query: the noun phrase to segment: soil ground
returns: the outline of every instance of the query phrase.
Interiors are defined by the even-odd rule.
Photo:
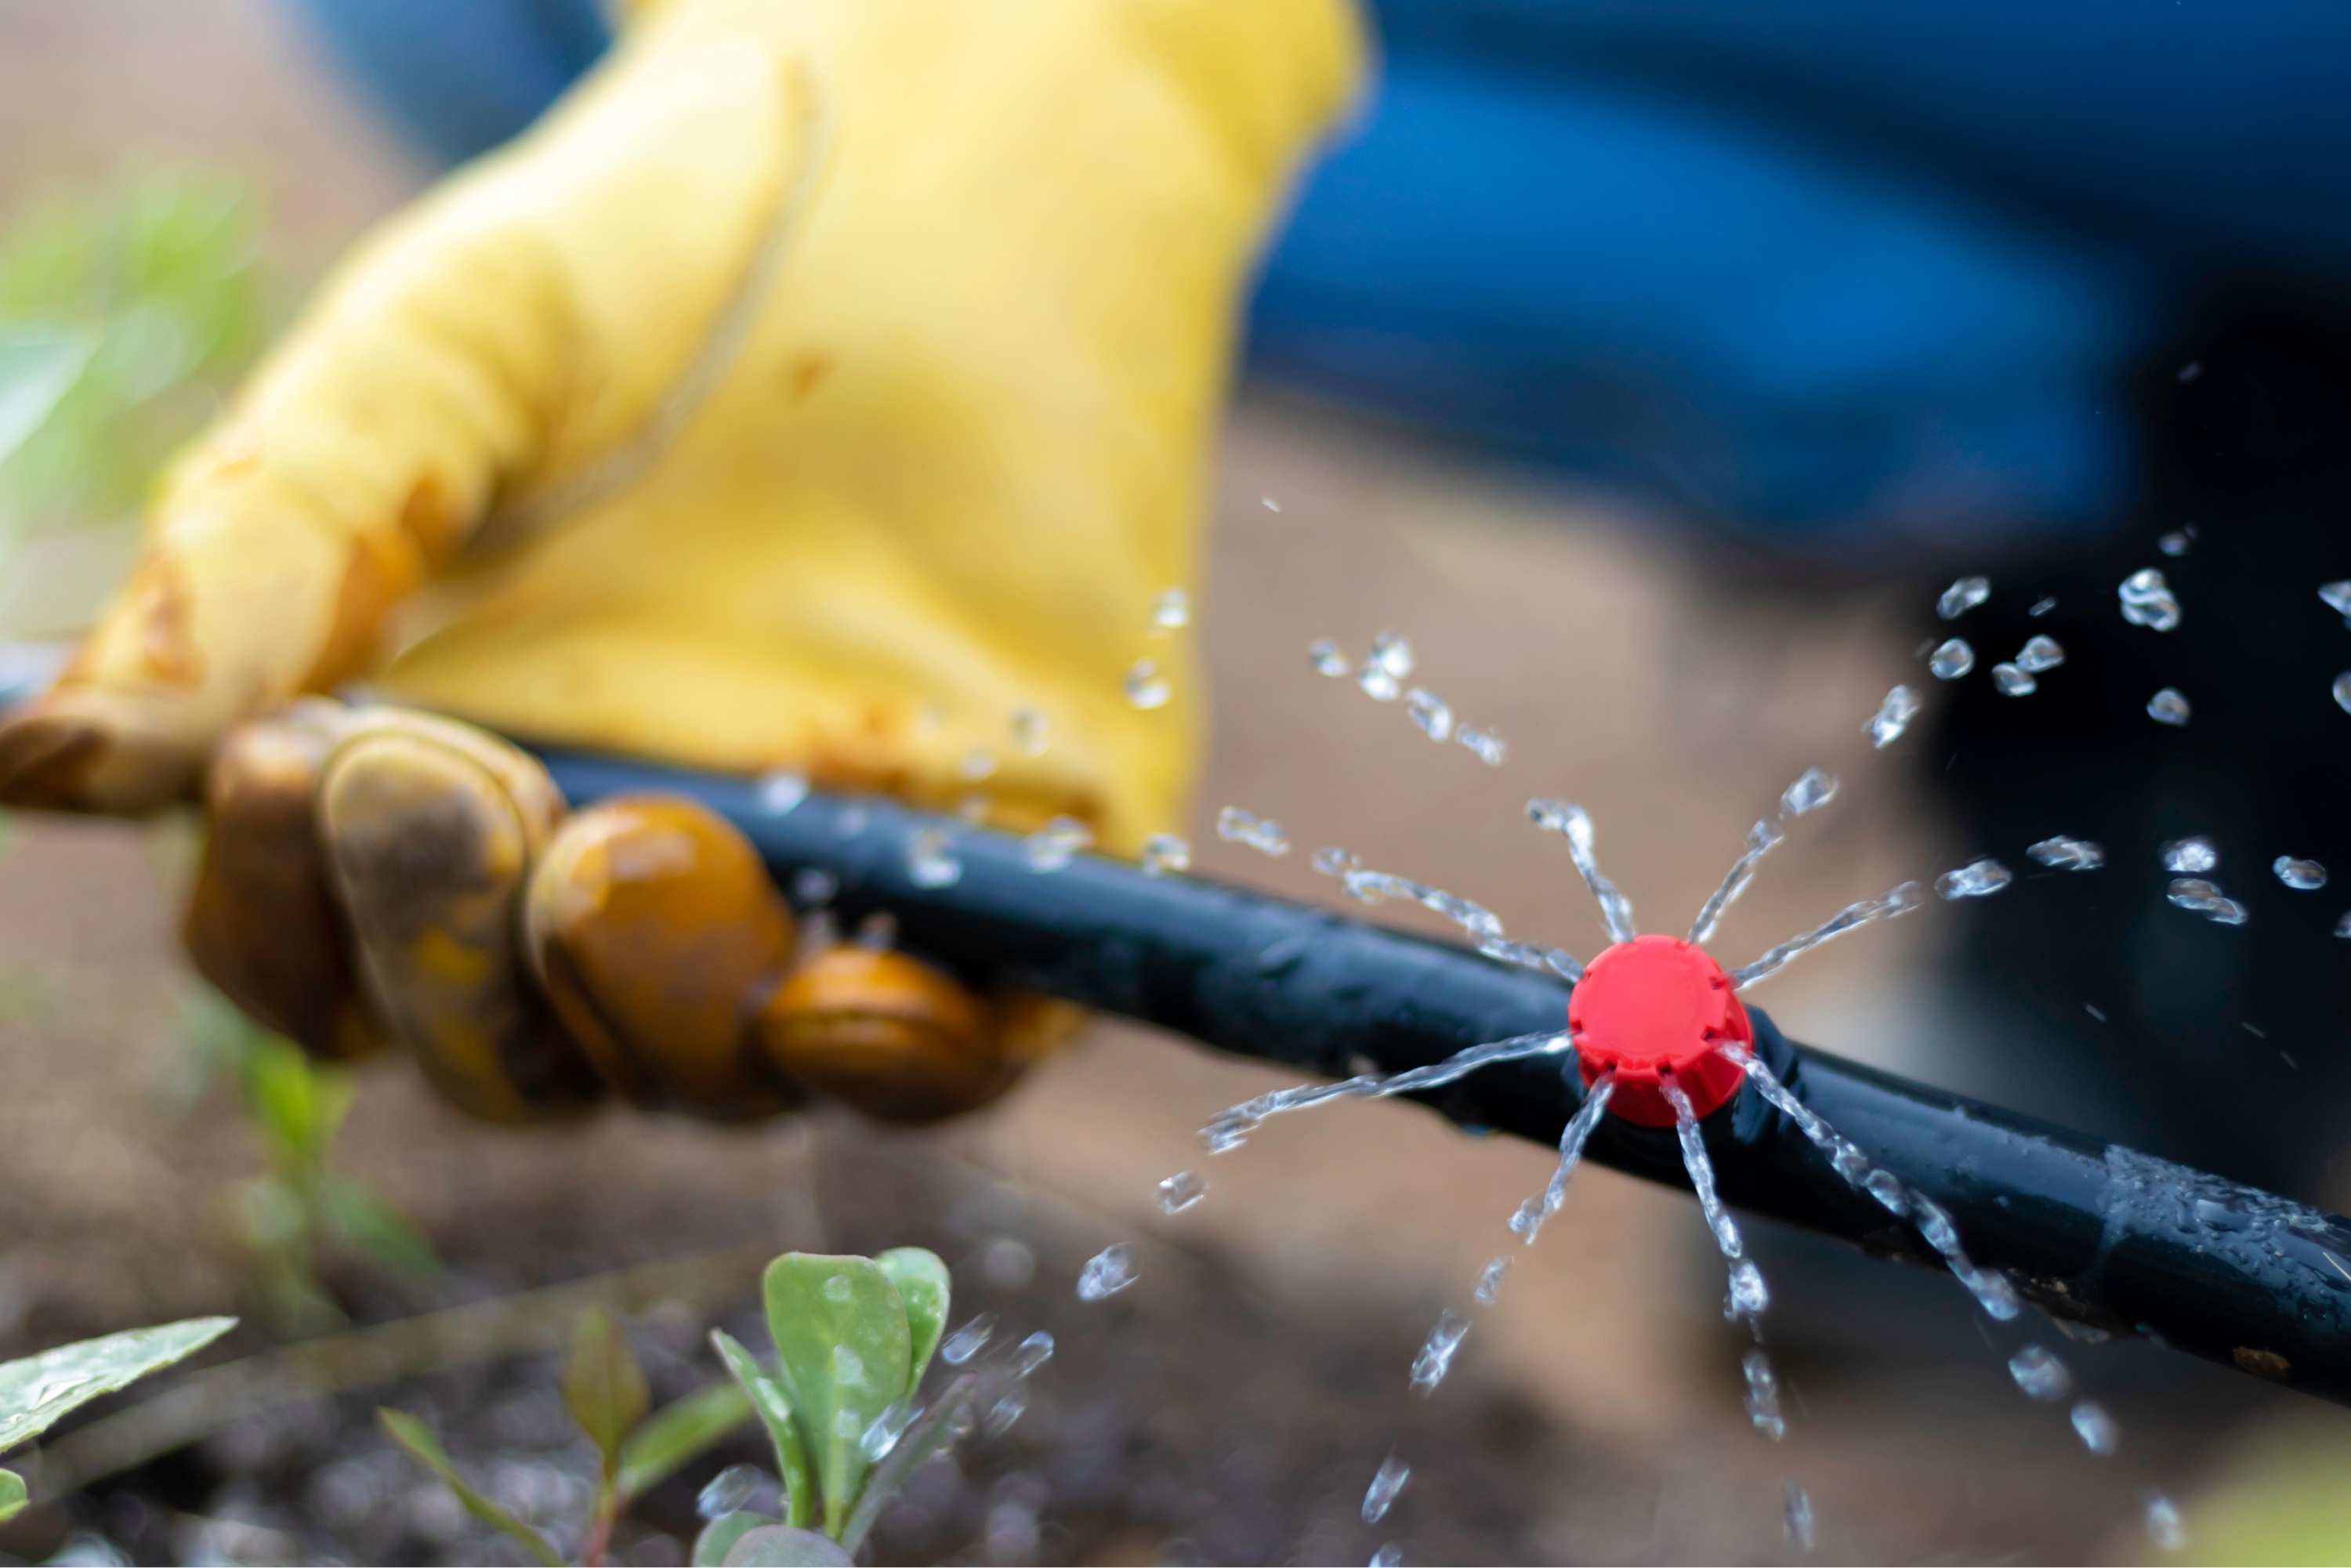
[[[1502,1221],[1549,1174],[1544,1150],[1462,1135],[1410,1106],[1343,1107],[1275,1128],[1209,1166],[1209,1198],[1174,1220],[1153,1206],[1158,1178],[1202,1162],[1193,1134],[1210,1113],[1280,1080],[1144,1030],[1103,1023],[994,1112],[943,1133],[908,1137],[825,1115],[747,1131],[616,1114],[564,1133],[514,1135],[462,1123],[396,1070],[369,1072],[342,1159],[416,1218],[455,1269],[434,1296],[336,1274],[359,1316],[374,1319],[753,1242],[854,1250],[923,1242],[954,1262],[961,1300],[1060,1341],[1026,1416],[919,1482],[878,1540],[889,1561],[1361,1561],[1391,1539],[1410,1561],[1777,1561],[1796,1555],[1783,1527],[1783,1482],[1810,1489],[1823,1560],[2064,1560],[2147,1552],[2133,1531],[2142,1488],[2188,1489],[2233,1427],[2287,1403],[2238,1377],[2134,1344],[2067,1347],[2085,1384],[2126,1426],[2121,1454],[2093,1459],[2052,1409],[2019,1398],[1956,1287],[1790,1238],[1765,1237],[1794,1425],[1778,1447],[1746,1427],[1718,1263],[1687,1200],[1593,1169],[1473,1330],[1456,1375],[1428,1401],[1407,1394],[1405,1370],[1428,1324],[1511,1239]],[[1249,396],[1231,421],[1204,618],[1215,699],[1213,757],[1193,823],[1202,872],[1301,898],[1329,898],[1299,853],[1275,862],[1214,841],[1216,809],[1234,803],[1285,821],[1303,850],[1329,842],[1479,898],[1520,932],[1589,950],[1599,927],[1560,859],[1534,853],[1519,809],[1531,794],[1571,793],[1594,811],[1607,863],[1656,926],[1686,920],[1782,785],[1815,763],[1844,778],[1835,807],[1807,821],[1724,928],[1723,951],[1741,956],[1949,858],[1915,775],[1933,759],[1868,750],[1859,723],[1912,667],[1916,592],[1756,577],[1650,520],[1312,410]],[[16,821],[0,894],[0,1350],[238,1304],[241,1266],[219,1220],[225,1187],[259,1163],[232,1105],[193,1080],[171,921],[186,842],[180,829]],[[28,191],[154,155],[243,168],[271,195],[288,274],[299,277],[418,184],[261,0],[0,0],[0,213]],[[80,1531],[141,1561],[505,1561],[382,1447],[367,1417],[381,1401],[427,1411],[517,1504],[563,1512],[586,1466],[554,1412],[549,1360],[528,1356],[265,1413],[28,1521],[0,1546],[38,1557]],[[1943,931],[1932,911],[1808,957],[1761,998],[1793,1036],[1931,1078],[1965,1079],[1919,1015]],[[1495,771],[1308,666],[1305,644],[1326,634],[1358,651],[1386,628],[1413,637],[1426,683],[1513,749]],[[645,1312],[633,1332],[666,1394],[715,1375],[700,1329],[744,1316],[741,1287]],[[632,1561],[674,1560],[711,1462],[649,1500],[625,1547]],[[1082,1260],[1119,1238],[1142,1247],[1141,1282],[1090,1308],[1070,1288]],[[1354,1517],[1370,1473],[1392,1448],[1415,1476],[1380,1531]]]

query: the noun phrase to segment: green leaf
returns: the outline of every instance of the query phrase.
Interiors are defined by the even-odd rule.
[[[691,1557],[695,1568],[714,1568],[725,1563],[728,1552],[746,1532],[755,1528],[776,1525],[780,1521],[754,1512],[738,1511],[725,1514],[708,1523],[695,1539]]]
[[[952,1286],[949,1270],[936,1254],[921,1248],[907,1247],[887,1250],[874,1258],[875,1265],[892,1280],[905,1311],[911,1339],[908,1392],[917,1388],[943,1334],[950,1306]]]
[[[361,1183],[347,1177],[329,1176],[318,1186],[322,1217],[336,1240],[392,1272],[416,1277],[433,1277],[442,1271],[442,1261],[428,1239],[395,1207]]]
[[[458,1472],[430,1430],[418,1418],[388,1407],[379,1407],[378,1420],[393,1440],[444,1484],[472,1516],[514,1539],[545,1568],[563,1568],[562,1561],[540,1534],[470,1484]]]
[[[862,1453],[862,1436],[876,1417],[907,1393],[912,1340],[905,1309],[889,1276],[871,1260],[854,1256],[826,1256],[793,1252],[777,1259],[765,1272],[766,1310],[786,1390],[817,1474],[826,1531],[837,1535],[847,1519],[871,1463]]]
[[[602,1455],[604,1476],[609,1482],[618,1472],[623,1442],[650,1409],[650,1394],[644,1375],[618,1323],[606,1308],[598,1304],[584,1313],[575,1330],[561,1385],[567,1407]]]
[[[775,1524],[762,1524],[742,1533],[720,1561],[729,1568],[850,1568],[854,1560],[834,1542],[824,1535],[808,1530]]]
[[[722,1330],[713,1330],[711,1338],[721,1356],[768,1433],[778,1458],[778,1469],[787,1498],[787,1522],[802,1527],[813,1521],[817,1511],[816,1490],[805,1449],[793,1417],[791,1401],[780,1385],[769,1375],[747,1349]]]
[[[934,1457],[947,1450],[961,1434],[971,1428],[980,1379],[968,1371],[956,1377],[875,1468],[839,1538],[843,1550],[854,1555],[892,1494]]]
[[[233,1317],[207,1317],[136,1330],[68,1344],[33,1356],[0,1364],[0,1453],[37,1435],[64,1415],[94,1398],[118,1390],[201,1349],[235,1324]]]
[[[737,1384],[714,1383],[664,1407],[640,1424],[622,1444],[615,1489],[623,1503],[651,1489],[739,1427],[753,1413],[748,1396]]]
[[[11,330],[0,332],[0,463],[37,429],[81,375],[96,348],[97,339],[88,334]]]
[[[26,1482],[17,1472],[0,1469],[0,1522],[5,1522],[23,1511],[28,1502],[28,1493]]]

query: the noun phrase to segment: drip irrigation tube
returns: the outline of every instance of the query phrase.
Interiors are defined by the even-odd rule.
[[[838,879],[835,904],[848,919],[884,908],[896,917],[902,945],[976,981],[1038,990],[1186,1035],[1209,1047],[1331,1077],[1423,1067],[1478,1042],[1564,1028],[1567,986],[1457,947],[1187,876],[1151,876],[1130,865],[1084,854],[1050,873],[1031,868],[1020,840],[873,800],[812,793],[790,801],[753,783],[568,752],[545,758],[574,804],[650,789],[694,796],[742,828],[780,880],[811,867]],[[2002,1270],[2023,1297],[2059,1318],[2158,1343],[2351,1406],[2351,1222],[2270,1194],[1880,1072],[1784,1040],[1761,1011],[1751,1009],[1759,1059],[1874,1162],[1949,1211],[1975,1263]],[[1703,1125],[1724,1198],[1740,1207],[1914,1264],[1944,1267],[1914,1229],[1844,1181],[1799,1128],[1749,1082]],[[1520,1061],[1489,1068],[1421,1098],[1453,1121],[1553,1144],[1583,1098],[1580,1083],[1553,1062]],[[1646,1179],[1687,1189],[1674,1134],[1608,1116],[1591,1138],[1587,1157]],[[922,828],[944,829],[959,873],[943,886],[916,883],[907,841]]]

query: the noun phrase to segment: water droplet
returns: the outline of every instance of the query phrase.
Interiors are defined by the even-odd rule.
[[[982,1429],[987,1437],[998,1437],[1009,1429],[1025,1412],[1028,1406],[1028,1392],[1024,1385],[1016,1384],[998,1398],[988,1408],[982,1420]]]
[[[1767,1355],[1761,1348],[1748,1350],[1742,1357],[1742,1370],[1748,1385],[1745,1404],[1752,1423],[1767,1438],[1777,1442],[1785,1436],[1785,1422],[1780,1408],[1778,1383]]]
[[[821,867],[803,867],[793,873],[790,883],[791,901],[803,911],[820,908],[829,904],[839,891],[839,878]]]
[[[905,862],[908,875],[917,887],[935,889],[955,884],[962,874],[962,863],[953,853],[946,829],[927,825],[909,836],[905,848]]]
[[[2160,847],[2159,855],[2163,869],[2175,873],[2203,873],[2216,869],[2220,860],[2217,848],[2209,837],[2196,836],[2166,842]]]
[[[851,1300],[853,1291],[852,1283],[845,1274],[836,1273],[827,1277],[821,1287],[821,1291],[827,1300],[838,1303],[845,1303]]]
[[[1270,496],[1261,497],[1262,506],[1268,510],[1277,513],[1280,512],[1281,507]]]
[[[2282,855],[2275,860],[2273,869],[2279,880],[2290,888],[2301,891],[2310,891],[2324,887],[2328,875],[2325,866],[2314,861]]]
[[[1309,653],[1315,668],[1321,674],[1331,678],[1344,678],[1350,672],[1350,663],[1344,652],[1335,641],[1326,638],[1318,640],[1310,645]]]
[[[1199,1134],[1204,1148],[1212,1155],[1220,1155],[1240,1147],[1262,1122],[1262,1118],[1240,1109],[1229,1109],[1217,1114]]]
[[[1488,731],[1465,727],[1457,730],[1455,739],[1489,767],[1499,767],[1507,760],[1508,750],[1507,745],[1501,737]]]
[[[1199,1202],[1208,1189],[1208,1180],[1197,1173],[1186,1170],[1164,1179],[1157,1186],[1158,1205],[1163,1214],[1173,1216],[1182,1213]]]
[[[1456,1354],[1470,1326],[1468,1319],[1449,1308],[1442,1313],[1413,1363],[1409,1382],[1415,1393],[1430,1396],[1447,1375]]]
[[[1502,1285],[1511,1267],[1512,1260],[1507,1255],[1499,1255],[1489,1260],[1481,1272],[1473,1293],[1474,1299],[1479,1306],[1491,1306],[1498,1298]],[[1540,1209],[1541,1204],[1537,1200],[1536,1207]]]
[[[1385,1517],[1410,1474],[1410,1467],[1392,1452],[1381,1464],[1366,1492],[1362,1506],[1361,1516],[1365,1524],[1375,1524]]]
[[[1227,806],[1219,811],[1217,827],[1219,839],[1226,841],[1240,843],[1277,859],[1289,852],[1290,845],[1280,823],[1236,807]]]
[[[1896,685],[1889,692],[1876,713],[1865,727],[1875,747],[1882,749],[1902,735],[1910,720],[1921,710],[1922,704],[1916,692],[1905,685]]]
[[[2073,871],[2084,871],[2100,868],[2104,862],[2103,848],[2095,841],[2060,835],[2036,842],[2028,848],[2027,854],[2035,862],[2046,867]]]
[[[2037,681],[2015,664],[2002,663],[1992,666],[1990,674],[1994,686],[2001,695],[2016,697],[2031,695],[2037,690]]]
[[[2199,361],[2190,361],[2181,366],[2176,376],[2177,382],[2183,384],[2194,382],[2203,374],[2203,368]]]
[[[993,1312],[981,1312],[954,1331],[942,1343],[938,1354],[949,1365],[960,1366],[967,1363],[986,1346],[995,1331],[998,1320]]]
[[[1800,1552],[1811,1552],[1816,1545],[1816,1528],[1813,1504],[1805,1489],[1792,1480],[1783,1481],[1784,1522],[1786,1537],[1790,1544]]]
[[[959,775],[967,781],[976,782],[987,779],[997,773],[998,765],[993,753],[986,747],[975,747],[965,755],[958,766]]]
[[[2123,616],[2128,622],[2168,632],[2179,625],[2180,609],[2160,570],[2147,568],[2133,573],[2117,589]]]
[[[2344,617],[2347,624],[2351,624],[2351,579],[2326,583],[2318,590],[2318,595],[2326,605]]]
[[[1780,801],[1780,814],[1783,819],[1800,817],[1828,803],[1834,796],[1840,784],[1835,776],[1818,768],[1808,769],[1784,790]]]
[[[1402,693],[1402,682],[1416,667],[1416,658],[1407,639],[1384,631],[1374,637],[1372,651],[1362,664],[1358,677],[1360,687],[1375,699],[1384,702],[1395,700]]]
[[[1023,755],[1032,757],[1042,755],[1047,748],[1048,721],[1044,713],[1034,707],[1021,707],[1013,713],[1010,719],[1010,730],[1015,748]]]
[[[1730,1269],[1724,1313],[1726,1320],[1753,1319],[1769,1309],[1770,1296],[1766,1281],[1759,1267],[1751,1259],[1741,1259]]]
[[[2008,1368],[2016,1385],[2030,1398],[2041,1402],[2052,1402],[2064,1398],[2070,1393],[2073,1382],[2071,1373],[2058,1357],[2044,1346],[2030,1343],[2009,1358]]]
[[[860,1453],[870,1462],[878,1462],[894,1448],[906,1429],[921,1413],[922,1407],[909,1398],[896,1401],[883,1410],[864,1430],[860,1439]]]
[[[1316,873],[1328,876],[1343,877],[1361,869],[1361,859],[1352,852],[1340,847],[1332,846],[1320,849],[1311,856],[1311,866]]]
[[[899,924],[895,915],[889,911],[874,911],[866,915],[859,924],[854,938],[857,946],[870,952],[888,952],[895,946]]]
[[[2171,1553],[2181,1551],[2186,1543],[2186,1531],[2180,1513],[2168,1498],[2161,1491],[2149,1489],[2145,1493],[2144,1524],[2149,1542],[2160,1551]]]
[[[2185,727],[2189,721],[2192,710],[2189,700],[2175,688],[2167,687],[2160,690],[2150,698],[2147,706],[2147,715],[2158,722],[2174,727]]]
[[[1956,580],[1940,595],[1937,603],[1937,613],[1944,620],[1953,620],[1986,601],[1990,596],[1991,585],[1989,579],[1981,576],[1967,576]]]
[[[1929,671],[1936,678],[1948,681],[1962,677],[1973,668],[1975,660],[1973,650],[1966,641],[1956,637],[1948,640],[1935,649],[1929,659]]]
[[[2027,613],[2033,618],[2043,617],[2057,607],[2057,600],[2053,596],[2041,599],[2029,608]]]
[[[1191,847],[1186,840],[1177,835],[1162,833],[1151,835],[1145,841],[1141,859],[1141,868],[1144,874],[1155,876],[1182,873],[1188,870],[1191,861]]]
[[[835,819],[834,831],[836,838],[845,841],[857,838],[865,831],[870,823],[870,812],[862,804],[852,803],[840,810]]]
[[[2347,671],[2336,676],[2330,690],[2337,705],[2347,712],[2351,712],[2351,671]]]
[[[1055,1352],[1056,1343],[1053,1335],[1044,1330],[1029,1333],[1015,1349],[1008,1359],[1009,1370],[1015,1377],[1027,1377],[1050,1360]]]
[[[1400,1546],[1391,1542],[1379,1547],[1368,1561],[1368,1568],[1401,1568],[1404,1560]]]
[[[1134,1251],[1131,1246],[1122,1243],[1111,1246],[1089,1260],[1082,1270],[1076,1289],[1079,1300],[1090,1302],[1102,1300],[1129,1288],[1136,1280]]]
[[[1070,817],[1055,817],[1024,841],[1024,857],[1031,870],[1040,873],[1053,873],[1067,867],[1078,853],[1092,845],[1093,834],[1086,824]]]
[[[1152,624],[1155,630],[1164,632],[1180,629],[1189,625],[1191,615],[1188,594],[1182,587],[1165,589],[1155,601],[1152,615]]]
[[[2192,878],[2179,878],[2172,881],[2168,891],[2169,902],[2180,908],[2203,915],[2216,923],[2232,926],[2246,924],[2248,913],[2241,904],[2227,897],[2211,882]]]
[[[1984,856],[1938,877],[1935,884],[1937,894],[1947,900],[1989,896],[2006,887],[2012,881],[2012,873],[1995,860]]]
[[[2063,646],[2046,635],[2034,635],[2027,641],[2016,656],[2015,664],[2027,673],[2037,674],[2057,667],[2064,662],[2065,654]]]
[[[2174,530],[2164,534],[2158,539],[2158,548],[2165,556],[2176,558],[2186,555],[2190,545],[2192,537],[2187,530]]]
[[[1448,704],[1423,688],[1415,687],[1405,695],[1406,710],[1413,722],[1433,741],[1443,743],[1452,737],[1455,716]]]
[[[803,801],[810,793],[810,782],[804,775],[789,770],[768,774],[760,779],[758,789],[758,808],[765,814],[777,817],[788,814]]]
[[[987,1242],[981,1255],[982,1271],[990,1283],[1008,1290],[1017,1290],[1026,1285],[1035,1275],[1035,1257],[1030,1249],[1015,1237],[998,1237]]]
[[[766,1490],[777,1485],[757,1464],[736,1464],[720,1470],[700,1491],[695,1507],[699,1517],[708,1521],[746,1509]]]
[[[1171,697],[1171,686],[1159,674],[1155,661],[1149,658],[1138,659],[1125,678],[1123,687],[1126,699],[1132,706],[1139,710],[1153,710],[1165,706]]]
[[[2334,929],[2334,935],[2339,938],[2351,939],[2351,912],[2346,912],[2338,921]]]
[[[2115,1419],[2095,1402],[2085,1400],[2076,1404],[2071,1411],[2071,1422],[2085,1447],[2095,1455],[2102,1457],[2112,1455],[2119,1448],[2120,1429]]]

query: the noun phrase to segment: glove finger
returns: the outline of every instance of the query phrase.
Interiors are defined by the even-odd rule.
[[[237,728],[224,741],[212,764],[206,791],[208,838],[183,926],[183,940],[197,969],[252,1019],[322,1057],[349,1061],[371,1054],[388,1043],[363,1002],[347,951],[347,935],[334,904],[315,809],[321,773],[329,755],[350,729],[350,716],[339,704],[312,699]]]
[[[410,1051],[431,1085],[462,1110],[492,1122],[524,1123],[576,1114],[597,1097],[601,1088],[581,1052],[565,1035],[525,976],[520,947],[521,904],[529,865],[562,811],[561,799],[538,766],[515,748],[467,727],[393,709],[358,715],[353,732],[329,756],[319,791],[319,823],[332,881],[353,937],[362,983],[391,1033]]]
[[[550,1005],[609,1083],[639,1105],[726,1120],[749,1120],[793,1108],[803,1093],[765,1054],[756,1025],[758,1008],[789,967],[796,940],[789,914],[749,842],[726,821],[690,800],[640,795],[605,802],[564,821],[532,874],[525,919],[528,953]]]
[[[877,1121],[925,1124],[974,1110],[1002,1095],[1030,1062],[1069,1038],[1083,1014],[1069,1005],[1028,996],[983,1000],[944,972],[908,955],[851,945],[831,947],[805,960],[762,1009],[758,1022],[766,1049],[780,1069]]]

